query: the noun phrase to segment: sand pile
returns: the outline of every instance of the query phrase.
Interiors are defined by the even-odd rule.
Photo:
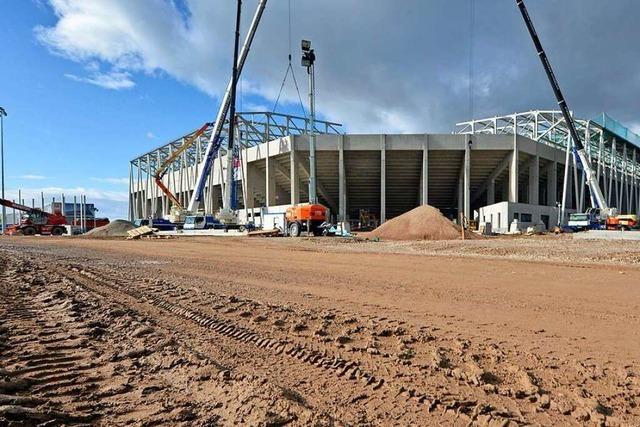
[[[128,221],[124,220],[115,220],[104,226],[93,229],[86,233],[86,237],[87,236],[94,238],[99,237],[128,237],[127,231],[136,228],[134,224]]]
[[[371,232],[367,233],[361,233],[362,237],[371,238],[379,238],[385,240],[453,240],[461,238],[460,228],[451,221],[442,215],[438,209],[428,205],[422,205],[397,217],[387,221],[383,224]],[[467,232],[464,237],[472,238],[477,237],[473,233]]]

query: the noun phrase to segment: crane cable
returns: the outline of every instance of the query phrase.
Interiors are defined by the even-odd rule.
[[[469,38],[469,56],[468,60],[469,68],[469,73],[468,77],[469,81],[469,120],[474,120],[475,107],[474,104],[474,77],[475,79],[473,43],[475,34],[475,4],[474,0],[469,0],[470,6],[469,28],[470,33]]]
[[[277,108],[288,77],[290,71],[295,86],[301,108],[305,119],[307,118],[306,112],[301,96],[299,88],[292,64],[292,36],[291,32],[292,28],[291,17],[291,0],[288,0],[288,65],[277,97],[273,107],[272,112],[275,112]]]

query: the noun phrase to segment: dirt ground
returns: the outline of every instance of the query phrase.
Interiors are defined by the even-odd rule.
[[[437,242],[362,242],[331,238],[303,239],[196,238],[130,241],[71,238],[0,238],[0,425],[9,425],[303,425],[640,425],[640,244],[636,242],[591,242],[553,236]]]

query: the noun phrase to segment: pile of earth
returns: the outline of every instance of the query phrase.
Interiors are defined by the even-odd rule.
[[[128,231],[137,227],[134,224],[128,221],[124,220],[114,220],[108,224],[97,228],[93,229],[86,233],[86,236],[94,238],[107,237],[128,237],[127,231]]]
[[[358,234],[362,237],[369,238],[379,238],[385,240],[455,240],[461,238],[461,232],[460,227],[445,217],[438,209],[428,205],[422,205],[411,210],[399,216],[387,221],[371,232]],[[478,236],[473,233],[467,231],[464,238],[477,238]]]

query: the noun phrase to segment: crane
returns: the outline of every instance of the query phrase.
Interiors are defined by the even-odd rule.
[[[592,204],[599,212],[599,219],[605,219],[617,216],[617,209],[609,206],[600,188],[599,182],[588,158],[584,145],[579,136],[573,119],[552,68],[549,60],[543,48],[527,9],[523,0],[515,0],[520,11],[536,50],[552,88],[574,144],[573,149],[583,167],[590,192]]]
[[[164,184],[162,180],[168,170],[169,166],[186,150],[207,130],[207,128],[213,125],[212,123],[205,123],[203,126],[195,131],[188,140],[168,157],[163,162],[158,168],[154,176],[155,182],[156,184],[161,190],[172,202],[170,217],[171,222],[176,223],[184,222],[184,218],[186,213],[184,208],[178,198]]]
[[[8,200],[0,198],[0,205],[7,207],[11,209],[15,209],[27,213],[21,217],[20,223],[15,229],[22,234],[30,236],[37,234],[46,235],[54,235],[58,236],[67,233],[65,225],[67,225],[66,217],[59,212],[49,213],[37,208],[24,205]]]
[[[237,60],[234,64],[234,72],[229,82],[220,106],[204,156],[203,165],[198,174],[193,192],[187,208],[188,212],[192,214],[196,212],[201,201],[206,180],[210,173],[214,158],[218,155],[219,149],[222,141],[221,134],[225,119],[229,110],[235,90],[235,84],[241,73],[262,15],[266,6],[267,0],[260,0],[258,4],[247,34]],[[233,153],[233,143],[229,134],[230,145],[227,150],[227,182],[225,188],[225,205],[223,205],[224,219],[232,221],[234,216],[231,210],[230,199],[232,183]],[[229,116],[229,123],[231,124],[235,118]]]

